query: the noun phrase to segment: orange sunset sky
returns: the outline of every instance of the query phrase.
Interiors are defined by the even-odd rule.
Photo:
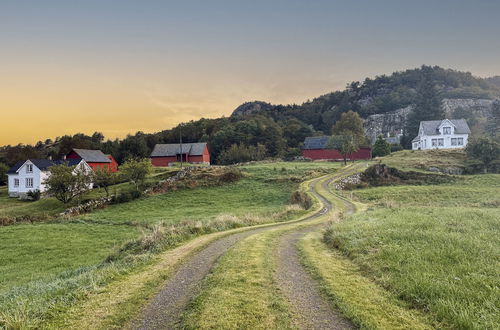
[[[0,9],[0,145],[34,142],[66,134],[101,132],[108,138],[122,137],[135,131],[153,132],[169,128],[180,122],[206,117],[228,116],[237,106],[246,101],[259,100],[275,103],[300,103],[325,93],[343,88],[349,82],[427,64],[467,71],[482,77],[500,75],[499,6],[491,1],[462,2],[350,1],[246,1],[125,1],[1,1]]]

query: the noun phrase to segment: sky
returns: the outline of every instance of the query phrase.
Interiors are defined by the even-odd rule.
[[[123,137],[130,133],[160,131],[190,120],[228,116],[242,102],[258,100],[279,104],[300,103],[329,92],[342,89],[350,82],[428,64],[470,72],[481,77],[500,75],[500,1],[423,0],[415,1],[361,1],[229,0],[194,1],[142,0],[31,0],[0,0],[0,145],[34,142],[66,134],[102,132],[107,138]]]

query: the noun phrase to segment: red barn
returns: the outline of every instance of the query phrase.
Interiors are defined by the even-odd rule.
[[[210,155],[208,149],[207,143],[185,143],[181,144],[156,144],[150,157],[153,166],[158,167],[162,167],[169,166],[170,164],[182,161],[188,163],[210,165]]]
[[[328,136],[320,136],[318,137],[307,137],[305,140],[303,150],[303,157],[315,160],[343,160],[343,157],[339,151],[335,149],[331,149],[326,147],[329,141],[330,137]],[[348,156],[347,160],[366,160],[372,158],[371,152],[371,148],[367,147],[362,147],[357,151]]]
[[[85,160],[90,167],[94,170],[99,167],[107,168],[113,172],[118,172],[118,164],[112,155],[106,155],[100,150],[77,149],[73,149],[66,157],[68,159],[81,159]]]

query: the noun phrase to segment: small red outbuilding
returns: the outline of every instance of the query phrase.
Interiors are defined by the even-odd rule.
[[[327,136],[319,136],[317,137],[307,137],[304,142],[303,153],[303,157],[315,160],[343,160],[343,156],[341,154],[338,150],[334,149],[327,148],[328,143],[331,137]],[[371,148],[367,147],[361,147],[359,150],[349,155],[347,159],[350,160],[367,160],[372,158]]]

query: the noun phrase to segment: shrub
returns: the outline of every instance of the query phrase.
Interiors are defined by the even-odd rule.
[[[222,183],[230,183],[235,182],[239,180],[243,177],[242,171],[238,169],[233,167],[230,167],[225,170],[219,177],[219,181]]]
[[[28,191],[27,196],[28,196],[30,200],[34,201],[38,201],[40,199],[41,195],[41,194],[40,190],[36,189],[37,190],[32,190]]]
[[[311,198],[307,193],[300,191],[296,191],[292,193],[290,200],[290,204],[297,204],[307,210],[308,209],[312,206],[313,202]]]

